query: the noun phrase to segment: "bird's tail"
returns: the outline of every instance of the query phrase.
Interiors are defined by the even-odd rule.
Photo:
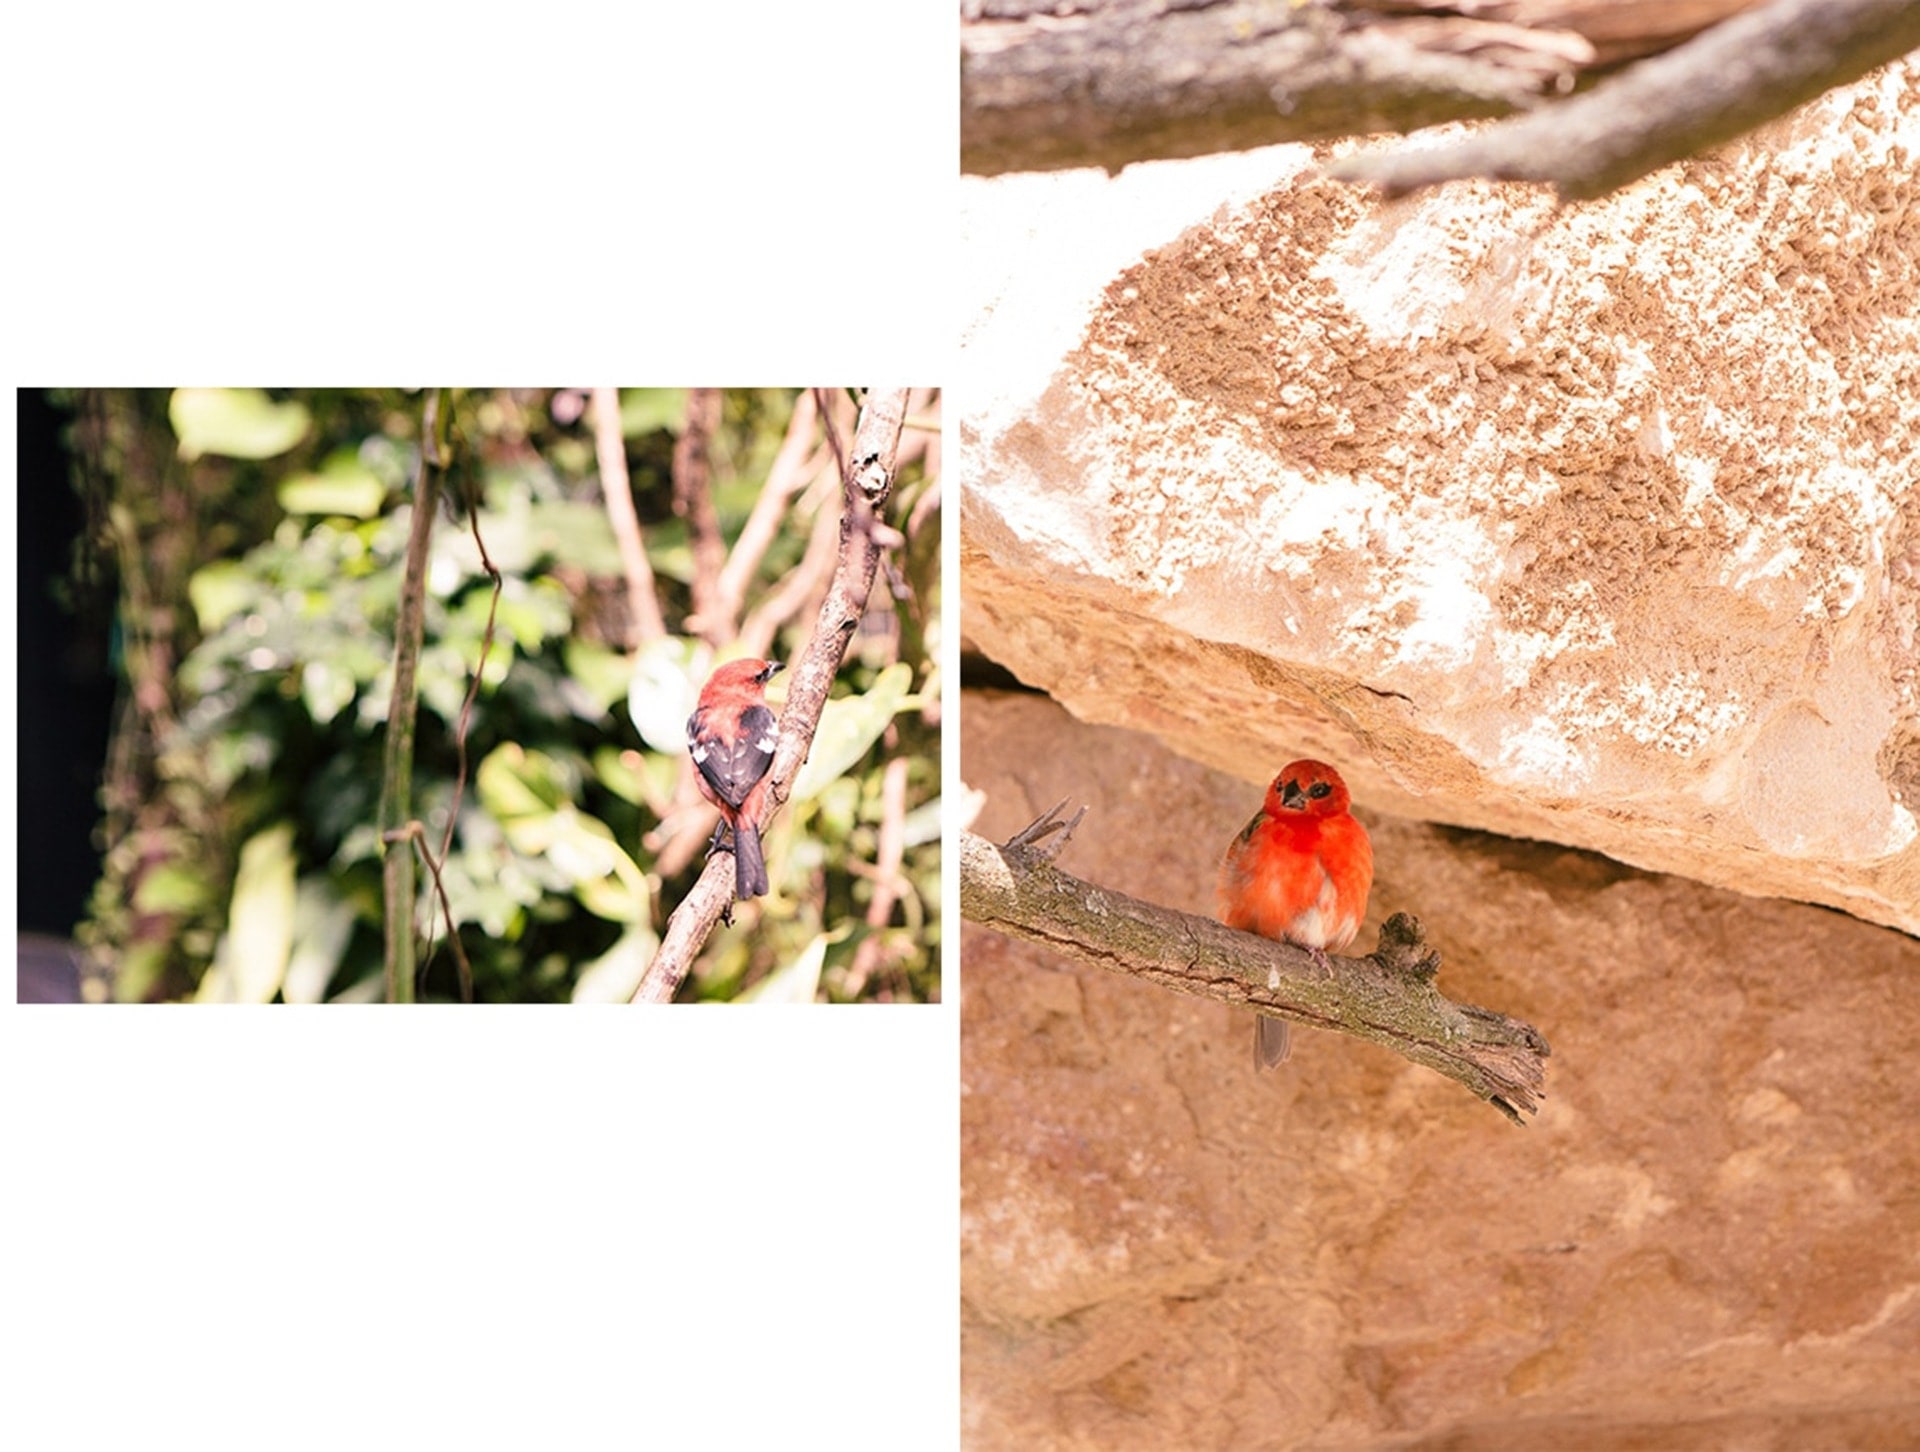
[[[736,898],[743,900],[760,896],[768,893],[769,885],[758,828],[743,820],[737,824],[735,832]]]
[[[1256,1069],[1275,1068],[1290,1056],[1291,1046],[1290,1025],[1286,1020],[1261,1014],[1256,1021],[1255,1057]]]

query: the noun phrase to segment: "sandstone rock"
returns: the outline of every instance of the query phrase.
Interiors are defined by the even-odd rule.
[[[1826,97],[1735,147],[1666,171],[1603,202],[1562,210],[1528,190],[1464,184],[1391,205],[1315,177],[1305,147],[1131,169],[1111,181],[1083,174],[967,181],[966,248],[976,264],[964,359],[962,563],[968,637],[1086,720],[1142,728],[1196,759],[1257,781],[1294,750],[1337,760],[1360,803],[1401,815],[1563,843],[1750,893],[1814,901],[1920,933],[1920,88],[1920,67],[1907,61]]]
[[[1547,1100],[1537,1120],[1518,1130],[1460,1087],[1369,1043],[1303,1030],[1283,1072],[1253,1075],[1249,1014],[1078,966],[968,926],[962,938],[962,1366],[966,1447],[1877,1448],[1920,1444],[1920,1217],[1916,1210],[1920,942],[1824,909],[1741,896],[1564,848],[1403,820],[1360,807],[1376,843],[1377,883],[1356,951],[1370,951],[1385,916],[1412,910],[1444,954],[1443,992],[1528,1019],[1552,1041]],[[1081,725],[1036,697],[970,694],[962,702],[963,775],[987,796],[979,831],[999,841],[1066,793],[1091,810],[1060,860],[1073,873],[1172,906],[1209,911],[1218,852],[1258,804],[1258,788],[1192,764],[1139,733]]]

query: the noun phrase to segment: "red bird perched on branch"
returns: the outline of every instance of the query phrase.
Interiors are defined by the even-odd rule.
[[[769,886],[758,830],[763,821],[767,774],[773,761],[777,738],[777,721],[765,701],[765,683],[781,668],[783,663],[749,658],[731,661],[716,670],[703,688],[687,727],[691,756],[697,768],[696,783],[703,796],[717,807],[732,838],[736,877],[736,899],[747,899],[767,893]]]
[[[1324,968],[1327,949],[1342,950],[1352,941],[1363,918],[1373,875],[1372,847],[1366,830],[1349,812],[1350,796],[1335,768],[1311,759],[1286,765],[1268,788],[1263,807],[1228,848],[1219,880],[1219,915],[1224,925],[1307,948]],[[1263,1015],[1256,1020],[1256,1067],[1273,1067],[1290,1054],[1290,1027],[1285,1020]]]

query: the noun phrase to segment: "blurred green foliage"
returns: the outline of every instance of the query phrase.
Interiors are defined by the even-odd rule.
[[[397,605],[419,431],[418,397],[402,390],[200,390],[76,395],[77,478],[121,572],[127,694],[106,784],[108,859],[83,936],[96,966],[94,997],[373,1001],[383,996],[380,841],[376,825]],[[503,583],[497,606],[464,515],[435,521],[422,660],[414,810],[435,853],[458,812],[441,878],[480,1001],[624,1000],[652,956],[665,917],[698,873],[711,814],[693,804],[683,724],[716,654],[686,633],[629,653],[621,560],[599,491],[592,431],[581,390],[469,390],[456,393],[457,471]],[[939,510],[915,508],[939,483],[917,462],[903,469],[888,516],[907,537],[850,651],[795,796],[766,834],[773,890],[712,936],[682,996],[928,1001],[939,995]],[[672,456],[686,390],[625,390],[620,405],[633,493],[668,630],[684,630],[694,566],[685,522],[673,511]],[[713,500],[729,547],[751,511],[795,411],[793,390],[728,391],[711,451]],[[904,890],[885,925],[868,925],[888,762],[905,763]],[[747,593],[748,607],[801,565],[818,509],[838,510],[837,485],[798,492]],[[493,608],[497,618],[466,745],[466,778],[456,806],[456,727]],[[422,971],[422,998],[455,997],[454,965],[443,940]],[[782,624],[771,653],[792,660],[813,631],[810,608]],[[445,935],[425,872],[418,933]]]

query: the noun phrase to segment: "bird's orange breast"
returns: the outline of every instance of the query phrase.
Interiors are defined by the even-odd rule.
[[[1220,885],[1220,918],[1227,926],[1303,946],[1337,951],[1350,944],[1363,919],[1372,877],[1372,847],[1363,826],[1344,813],[1338,817],[1285,820],[1265,817],[1234,841],[1223,864]]]

